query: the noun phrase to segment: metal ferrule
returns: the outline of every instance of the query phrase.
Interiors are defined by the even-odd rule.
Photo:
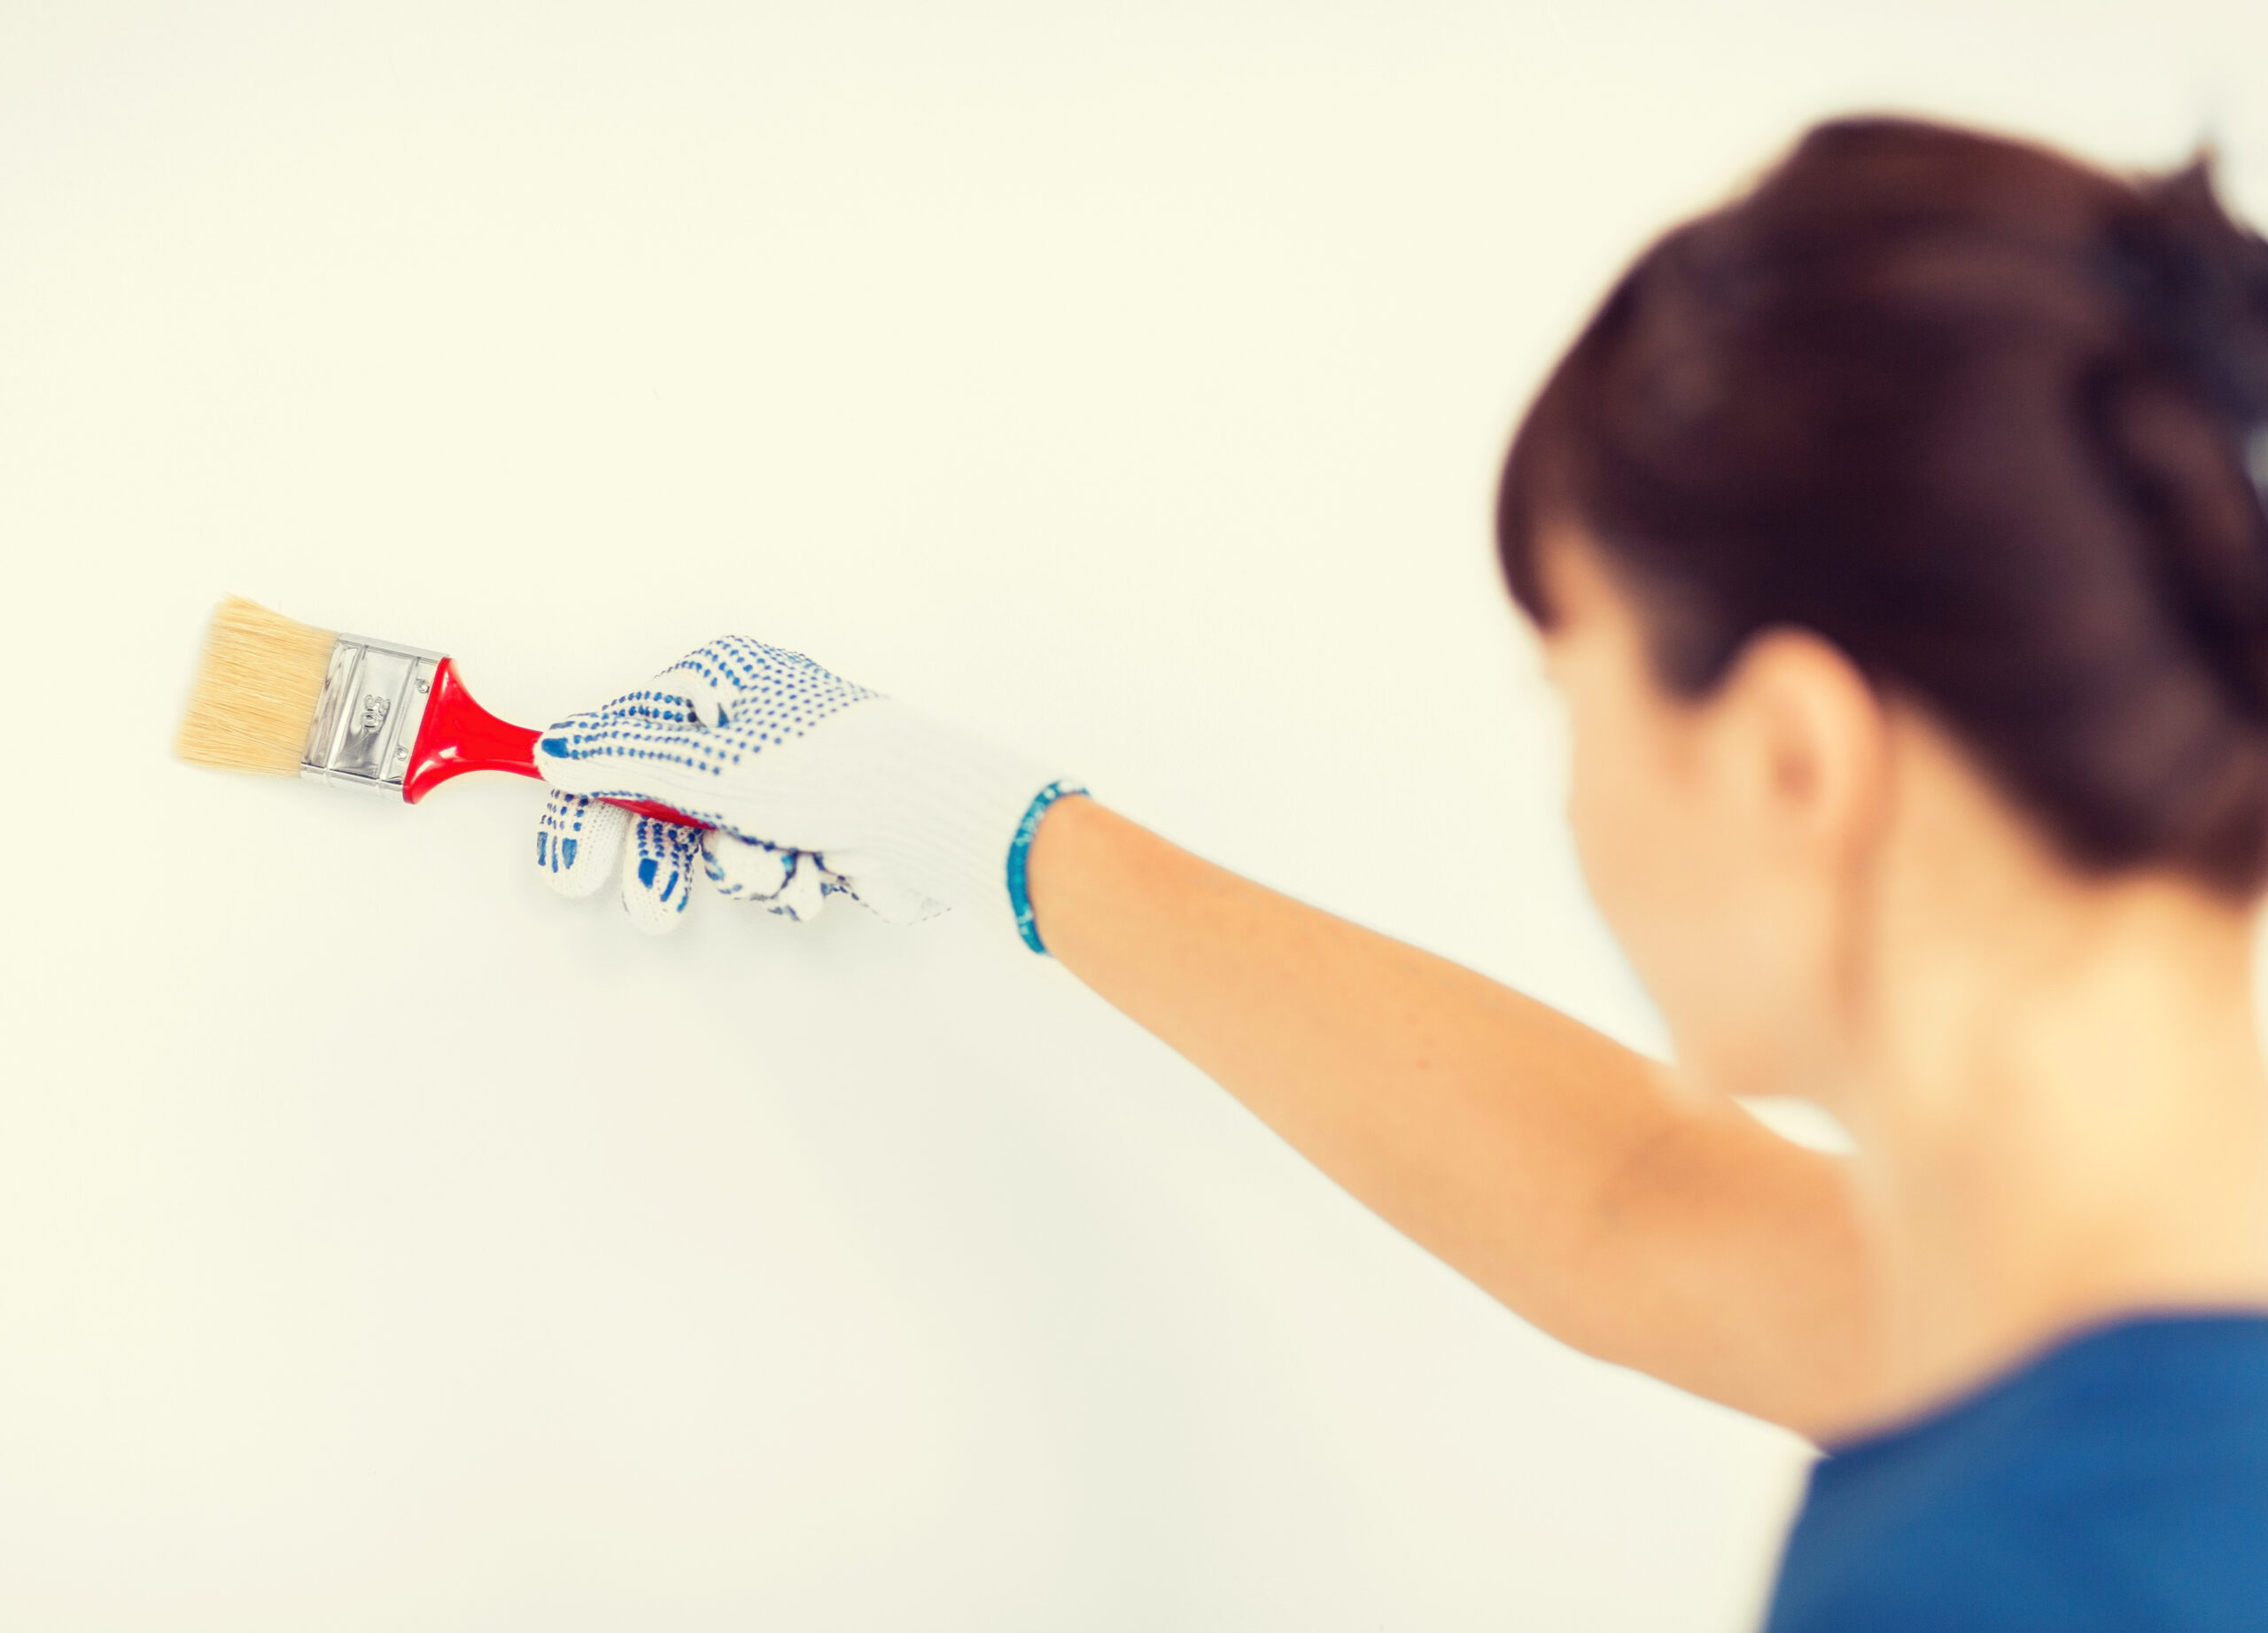
[[[321,697],[303,753],[301,775],[306,780],[402,797],[403,782],[442,655],[359,636],[339,635],[335,642]]]

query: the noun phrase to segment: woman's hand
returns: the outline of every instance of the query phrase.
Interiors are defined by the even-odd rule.
[[[669,929],[682,912],[696,869],[728,895],[804,918],[831,894],[851,894],[888,918],[905,920],[959,906],[1030,935],[1021,867],[1035,813],[1070,787],[1050,765],[1016,754],[836,675],[802,655],[743,637],[714,640],[601,709],[560,720],[539,737],[535,764],[555,792],[539,827],[537,865],[566,894],[583,894],[617,875],[634,920],[649,929]],[[612,797],[664,804],[711,827],[713,833],[637,817],[594,802]]]

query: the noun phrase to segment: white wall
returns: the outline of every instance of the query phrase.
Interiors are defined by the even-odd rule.
[[[897,932],[850,914],[804,931],[703,904],[674,940],[641,940],[610,906],[556,902],[532,876],[527,785],[454,786],[416,813],[174,765],[167,747],[209,603],[237,589],[301,618],[451,649],[489,704],[532,722],[596,701],[718,630],[752,632],[1068,759],[1131,813],[1260,877],[1518,984],[1644,1046],[1658,1030],[1584,899],[1558,820],[1558,731],[1492,575],[1484,523],[1495,460],[1518,405],[1611,272],[1668,218],[1709,200],[1818,113],[1861,105],[1948,112],[2160,165],[2217,129],[2238,195],[2268,207],[2268,7],[2229,4],[1235,4],[123,6],[0,3],[0,533],[9,562],[7,929],[0,951],[0,1625],[29,1629],[1737,1629],[1753,1621],[1804,1457],[1791,1439],[1560,1350],[1367,1217],[1207,1084],[1048,967],[947,922]]]

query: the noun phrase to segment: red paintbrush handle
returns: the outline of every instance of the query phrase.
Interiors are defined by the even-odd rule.
[[[439,784],[469,772],[500,771],[540,780],[532,748],[540,733],[501,720],[477,704],[458,677],[453,659],[442,658],[438,666],[402,784],[405,801],[416,805]],[[610,800],[606,802],[646,817],[700,828],[711,826],[665,805],[648,801]]]

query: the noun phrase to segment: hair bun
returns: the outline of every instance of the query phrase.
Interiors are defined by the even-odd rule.
[[[2259,434],[2268,424],[2268,242],[2237,222],[2223,207],[2213,184],[2211,155],[2208,152],[2180,169],[2138,188],[2136,212],[2113,226],[2111,276],[2133,316],[2163,358],[2229,426],[2255,487],[2268,504],[2268,441]]]

